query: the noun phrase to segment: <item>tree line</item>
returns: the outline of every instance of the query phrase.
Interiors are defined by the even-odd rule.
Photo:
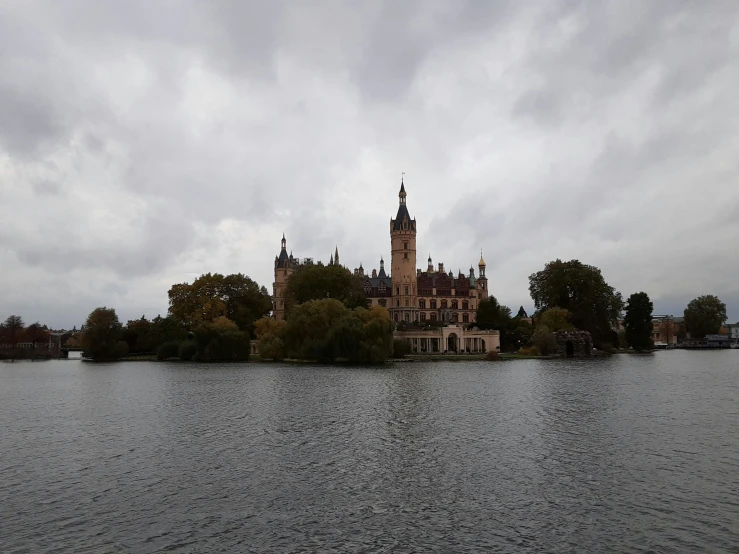
[[[637,351],[653,349],[653,304],[646,292],[632,293],[625,302],[621,294],[608,284],[599,269],[576,260],[564,261],[557,259],[529,277],[529,290],[537,311],[529,318],[522,306],[514,318],[509,307],[501,305],[493,296],[479,303],[475,325],[481,328],[498,329],[501,334],[501,350],[514,351],[522,349],[527,353],[548,355],[554,353],[555,347],[553,332],[581,330],[589,332],[596,347],[607,350],[622,347],[630,347]],[[726,305],[715,296],[707,295],[692,300],[684,309],[683,332],[694,338],[701,338],[708,334],[717,333],[726,320]],[[624,312],[623,332],[616,331],[620,317]]]

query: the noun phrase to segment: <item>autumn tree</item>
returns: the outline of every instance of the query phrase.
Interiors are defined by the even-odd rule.
[[[564,262],[558,259],[545,265],[545,269],[529,276],[529,290],[537,310],[542,311],[555,307],[566,309],[572,314],[571,322],[576,328],[589,331],[595,343],[601,345],[607,342],[615,342],[612,326],[617,320],[623,307],[623,301],[620,293],[607,284],[599,269],[576,260]]]
[[[332,265],[325,266],[316,264],[302,265],[289,277],[284,295],[286,309],[288,316],[292,307],[314,300],[326,299],[328,298],[338,300],[348,308],[367,307],[367,300],[362,287],[361,280],[340,266]]]
[[[122,340],[122,326],[114,309],[109,309],[105,307],[99,307],[89,314],[82,333],[81,344],[83,356],[95,359],[115,359],[125,356],[128,351],[128,344]]]
[[[193,329],[202,323],[211,323],[220,317],[226,317],[237,325],[240,330],[253,333],[253,325],[256,320],[270,313],[272,306],[271,298],[266,288],[260,286],[247,276],[242,274],[223,275],[207,273],[199,277],[191,284],[185,283],[173,285],[168,292],[170,305],[169,314],[187,328]]]
[[[624,322],[626,343],[636,351],[642,351],[651,349],[654,346],[651,338],[652,332],[652,320],[653,304],[647,294],[642,292],[632,294],[628,299],[625,310]]]
[[[194,339],[197,345],[197,349],[194,358],[198,361],[208,362],[225,361],[248,361],[250,353],[250,335],[245,331],[240,330],[237,324],[224,316],[216,318],[213,322],[203,322],[194,330]]]
[[[17,348],[17,345],[21,338],[24,328],[24,324],[21,316],[14,315],[10,315],[1,326],[3,341],[10,345],[13,349]]]
[[[726,306],[720,299],[713,295],[704,295],[690,301],[684,311],[684,319],[687,332],[690,333],[691,338],[702,338],[709,334],[716,334],[727,319]]]
[[[38,322],[36,322],[26,327],[24,334],[27,341],[32,343],[34,348],[39,344],[48,345],[50,337],[49,331]]]

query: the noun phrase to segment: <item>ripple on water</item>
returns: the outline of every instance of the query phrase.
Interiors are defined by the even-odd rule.
[[[739,427],[735,424],[739,392],[739,351],[721,352],[663,352],[650,356],[618,356],[607,360],[405,364],[380,368],[304,367],[260,364],[217,366],[144,363],[93,365],[72,362],[0,364],[0,502],[3,551],[146,552],[244,552],[595,551],[731,551],[739,542]]]

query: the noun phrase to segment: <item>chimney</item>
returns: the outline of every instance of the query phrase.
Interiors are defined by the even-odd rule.
[[[372,271],[372,278],[376,278],[377,276],[377,271],[378,270],[374,269]]]
[[[438,269],[439,273],[444,273],[444,265],[441,261],[438,265]]]

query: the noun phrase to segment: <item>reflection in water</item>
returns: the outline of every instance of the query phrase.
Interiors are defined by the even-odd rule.
[[[739,451],[736,400],[739,396],[739,352],[674,352],[598,360],[414,363],[365,368],[249,364],[214,366],[146,362],[92,365],[74,361],[0,364],[0,500],[4,551],[225,551],[519,551],[730,551],[739,541],[737,526]]]

